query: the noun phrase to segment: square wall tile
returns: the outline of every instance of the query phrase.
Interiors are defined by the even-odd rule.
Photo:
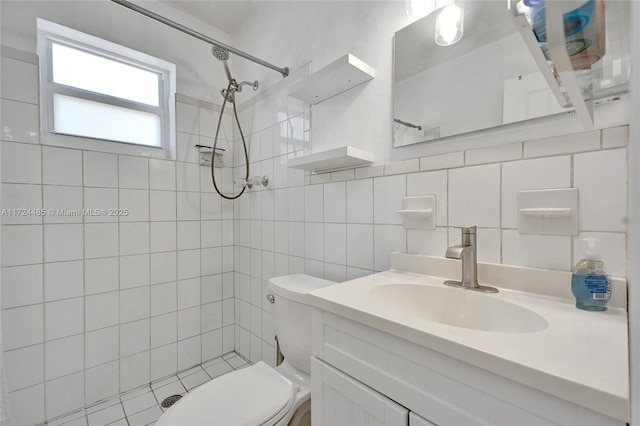
[[[372,270],[374,266],[374,231],[372,225],[348,224],[347,227],[347,265],[350,266],[365,269]]]
[[[196,249],[200,248],[201,222],[197,221],[179,221],[177,224],[177,246],[178,250]]]
[[[120,390],[121,392],[133,389],[139,386],[150,383],[150,355],[148,351],[120,359]]]
[[[150,191],[150,221],[175,221],[177,214],[176,192],[170,191]]]
[[[288,197],[289,203],[288,216],[288,220],[293,221],[305,221],[305,191],[304,187],[295,187],[288,189]]]
[[[121,189],[119,192],[119,202],[118,207],[123,214],[119,218],[121,222],[130,222],[149,221],[149,191],[143,190],[133,190]]]
[[[148,159],[140,157],[119,155],[118,158],[118,168],[119,186],[120,188],[141,189],[149,189],[149,172]]]
[[[84,186],[97,187],[109,187],[114,188],[118,187],[118,160],[117,155],[113,154],[87,151],[83,151]]]
[[[126,357],[126,356],[149,350],[150,338],[150,327],[149,318],[120,325],[120,357]]]
[[[447,228],[438,227],[434,230],[419,230],[411,229],[407,230],[407,253],[414,254],[418,254],[434,256],[444,256],[448,247],[449,247]],[[452,242],[451,244],[456,244]]]
[[[220,220],[222,217],[222,199],[218,194],[210,193],[200,193],[200,218],[195,218],[195,210],[188,213],[192,219],[182,219],[185,220],[196,220],[200,219],[205,220]],[[198,205],[195,201],[196,196],[192,195],[188,199],[184,199],[183,202],[188,202],[192,204],[192,206],[186,205],[181,208],[188,208],[192,211]]]
[[[1,99],[1,105],[2,113],[0,125],[2,129],[2,139],[35,144],[39,142],[39,111],[37,105],[22,102],[18,102],[6,99]]]
[[[617,149],[590,153],[578,154],[574,156],[574,185],[579,191],[580,231],[614,231],[623,232],[627,230],[627,225],[625,220],[627,212],[627,160],[626,149]]]
[[[323,214],[324,212],[323,201],[324,197],[323,192],[324,185],[313,185],[305,187],[304,201],[305,203],[305,222],[323,222],[324,218]]]
[[[120,244],[119,255],[126,255],[149,253],[149,243],[150,239],[149,232],[149,222],[143,222],[135,223],[120,223],[120,238],[119,240]]]
[[[479,227],[500,227],[500,164],[493,164],[449,170],[449,195],[448,200],[449,226],[475,225]]]
[[[324,218],[325,222],[346,223],[346,184],[343,182],[337,182],[324,185]]]
[[[2,245],[2,266],[12,266],[42,263],[43,259],[43,225],[7,225],[2,227],[2,233],[1,237]]]
[[[150,359],[151,381],[163,378],[176,373],[177,371],[177,343],[172,344],[153,349],[150,352]]]
[[[502,228],[518,228],[518,191],[525,190],[560,188],[566,188],[571,186],[571,158],[566,156],[503,163],[502,168]]]
[[[34,386],[16,391],[9,394],[9,401],[11,405],[13,420],[16,425],[25,424],[39,424],[45,422],[45,405],[44,407],[45,396],[44,383]]]
[[[170,282],[175,282],[177,277],[177,252],[164,252],[162,253],[155,253],[151,255],[151,266],[150,283],[154,284]]]
[[[201,198],[199,193],[189,192],[177,192],[177,218],[179,221],[184,220],[201,220]],[[215,219],[213,216],[208,219]]]
[[[178,339],[180,340],[198,335],[201,333],[201,317],[200,306],[179,311],[178,312]]]
[[[397,213],[397,210],[403,209],[403,200],[406,193],[406,179],[405,175],[400,175],[396,176],[374,178],[374,222],[378,224],[402,224],[402,216]]]
[[[55,339],[69,336],[79,334],[84,332],[84,297],[75,298],[45,303],[45,340],[49,341]]]
[[[343,224],[338,224],[324,223],[324,261],[335,264],[346,265],[347,255],[346,257],[347,241],[347,230],[346,232],[347,225]]]
[[[119,324],[119,292],[111,292],[109,293],[99,294],[85,297],[85,330],[89,331]]]
[[[202,351],[201,336],[197,336],[179,341],[178,344],[178,370],[182,370],[199,364],[201,363],[201,355]]]
[[[84,261],[84,292],[88,295],[113,291],[119,289],[119,264],[117,256],[109,258],[93,259]]]
[[[56,417],[74,410],[85,405],[84,390],[84,371],[78,373],[69,375],[46,383],[46,397],[47,405],[46,414],[48,419]]]
[[[374,239],[375,249],[374,253],[375,257],[374,262],[374,269],[377,271],[389,270],[389,262],[391,253],[396,252],[407,253],[406,235],[406,231],[403,226],[397,225],[375,225],[374,230]]]
[[[38,104],[39,100],[38,81],[38,66],[34,64],[3,56],[2,61],[2,76],[0,79],[0,91],[4,99],[9,99],[32,104]]]
[[[32,209],[37,211],[42,209],[42,186],[38,185],[14,184],[2,184],[2,191],[1,208],[4,213],[1,218],[3,225],[16,224],[39,224],[43,222],[43,218],[47,215],[37,214],[19,214],[11,215],[10,211],[16,209],[18,212]]]
[[[124,256],[119,256],[119,270],[120,290],[138,287],[146,286],[150,284],[150,257],[147,253],[142,255]]]
[[[150,309],[149,304],[150,296],[150,288],[147,286],[121,291],[120,292],[120,323],[123,323],[137,320],[149,317]]]
[[[119,326],[110,327],[85,333],[85,356],[86,368],[90,368],[99,365],[112,361],[116,361],[119,356],[118,348],[119,348]]]
[[[503,250],[502,264],[541,268],[566,271],[571,270],[571,249],[572,237],[568,236],[553,236],[543,235],[521,234],[516,230],[503,230],[502,240]]]
[[[232,234],[230,240],[223,242],[223,221],[202,221],[200,224],[201,231],[199,235],[200,241],[200,245],[202,248],[217,247],[224,245],[232,245],[233,243]],[[229,226],[232,233],[233,223],[228,223],[224,220],[224,226]]]
[[[150,250],[152,253],[170,251],[175,251],[177,246],[176,240],[177,236],[176,222],[150,222]]]
[[[191,191],[200,192],[200,166],[197,164],[186,163],[180,162],[176,162],[176,182],[178,191]]]
[[[154,285],[150,287],[151,308],[150,315],[155,316],[177,311],[177,286],[176,282],[169,282],[169,283]]]
[[[43,305],[40,304],[10,309],[2,311],[3,335],[3,348],[5,351],[19,348],[44,342],[44,312]]]
[[[2,267],[2,285],[0,286],[1,294],[2,309],[11,308],[35,304],[43,302],[43,265],[35,265],[8,267]]]
[[[199,136],[193,134],[178,132],[176,141],[177,157],[177,161],[184,162],[195,163],[199,163],[199,153],[198,148],[194,145],[200,144],[200,140]]]
[[[178,252],[178,264],[177,262],[178,269],[177,271],[178,275],[178,279],[185,279],[192,278],[200,276],[200,265],[201,257],[200,250],[185,250]]]
[[[92,258],[109,257],[118,256],[118,223],[101,223],[99,224],[86,224],[84,228],[84,242],[85,246],[84,257],[88,259]]]
[[[150,319],[150,337],[151,347],[154,348],[177,342],[177,312],[172,312],[163,315],[155,316]]]
[[[43,208],[47,209],[48,213],[43,219],[45,223],[82,223],[84,219],[81,213],[84,205],[83,192],[83,188],[79,187],[63,186],[45,185],[42,187],[43,195]],[[49,215],[49,210],[54,213]]]
[[[201,297],[202,303],[209,303],[222,300],[223,298],[223,280],[222,275],[212,275],[201,277]]]
[[[373,179],[364,179],[362,180],[350,181],[346,183],[347,187],[347,197],[346,201],[347,209],[347,213],[346,217],[348,223],[372,223],[374,210],[373,201]]]
[[[11,183],[25,183],[38,184],[42,183],[41,147],[27,144],[5,142],[3,141],[1,147],[1,164],[2,182]]]
[[[200,278],[195,278],[191,279],[178,281],[177,285],[178,305],[178,310],[194,307],[200,305],[201,297],[201,285]]]
[[[116,361],[85,370],[85,386],[86,404],[91,404],[115,395],[119,394],[119,363]]]
[[[78,150],[43,146],[43,184],[79,186],[83,185],[82,156],[82,151]]]
[[[45,421],[44,398],[44,383],[10,393],[9,396],[9,402],[11,405],[11,412],[14,424],[19,425],[33,425],[42,423]]]
[[[8,392],[12,392],[16,390],[42,383],[44,380],[44,346],[39,344],[11,351],[4,352],[4,358],[6,378],[6,384]]]
[[[46,379],[50,380],[76,372],[84,370],[84,335],[77,335],[47,342],[45,344],[45,363]]]
[[[79,224],[48,224],[44,226],[44,262],[54,262],[81,259],[83,258],[83,225]]]
[[[305,223],[305,257],[309,259],[320,260],[324,260],[324,225],[321,223]]]
[[[154,159],[149,159],[149,182],[151,190],[176,190],[176,171],[175,162],[173,161]]]

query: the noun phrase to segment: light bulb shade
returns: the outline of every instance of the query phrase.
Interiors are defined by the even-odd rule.
[[[456,43],[462,38],[464,30],[464,10],[452,2],[440,11],[436,20],[435,41],[437,45],[444,46],[448,46]]]

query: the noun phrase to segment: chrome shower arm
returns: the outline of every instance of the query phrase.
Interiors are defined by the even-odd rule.
[[[126,0],[111,0],[111,1],[155,20],[203,41],[210,44],[224,49],[236,55],[244,58],[261,65],[279,72],[283,77],[287,77],[289,74],[289,68],[285,67],[281,68],[274,65],[216,40],[182,25],[176,22],[162,16],[137,5]],[[228,77],[230,77],[230,72],[226,69]]]

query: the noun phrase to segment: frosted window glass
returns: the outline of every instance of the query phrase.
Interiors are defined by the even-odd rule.
[[[161,121],[158,115],[63,95],[54,94],[54,132],[59,133],[145,145],[155,147],[162,147],[161,128]]]
[[[159,106],[159,74],[149,71],[114,60],[96,55],[77,49],[52,42],[52,70],[53,82],[81,89],[108,95],[154,106]]]

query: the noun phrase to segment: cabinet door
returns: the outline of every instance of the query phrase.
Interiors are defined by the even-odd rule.
[[[409,415],[409,426],[436,426],[435,424],[414,413],[415,412],[410,412]]]
[[[317,426],[362,426],[366,425],[397,426],[408,425],[408,410],[381,394],[312,356],[311,363],[312,397],[312,425]]]

